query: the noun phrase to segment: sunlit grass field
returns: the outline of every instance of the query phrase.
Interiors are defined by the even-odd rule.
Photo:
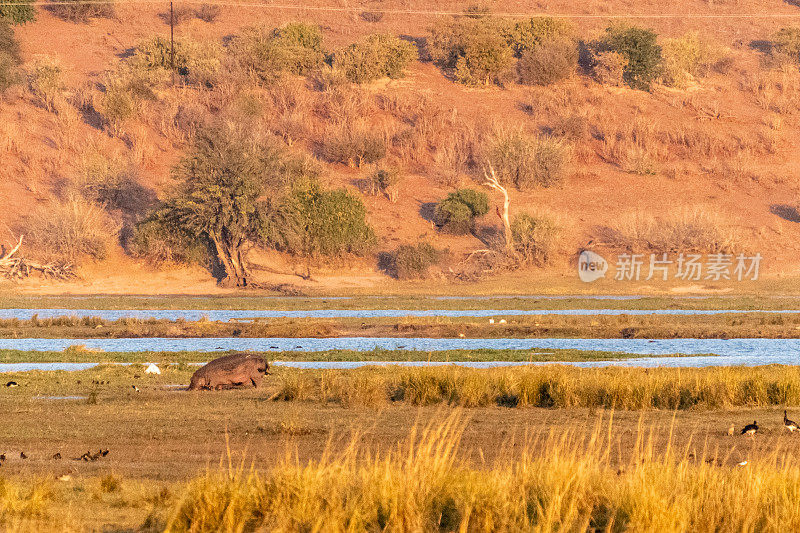
[[[652,429],[639,422],[632,442],[620,453],[620,442],[614,432],[613,412],[596,417],[589,428],[563,428],[497,443],[507,449],[491,459],[468,459],[463,449],[468,416],[458,410],[439,414],[426,424],[414,424],[404,440],[381,450],[372,449],[357,431],[338,448],[331,439],[316,459],[301,462],[290,447],[271,469],[253,469],[245,453],[225,449],[218,463],[186,482],[143,481],[112,474],[75,479],[69,476],[4,479],[0,480],[0,520],[7,531],[53,531],[122,530],[193,532],[288,531],[790,531],[800,528],[800,466],[794,456],[778,448],[759,456],[744,455],[730,463],[719,449],[674,445],[667,427],[666,446],[657,443]]]

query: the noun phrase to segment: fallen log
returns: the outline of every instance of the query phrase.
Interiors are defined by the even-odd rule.
[[[46,278],[52,279],[65,280],[76,278],[77,276],[74,271],[74,265],[70,263],[59,262],[41,263],[20,257],[15,257],[22,245],[24,236],[20,236],[18,243],[7,254],[3,249],[3,254],[0,258],[0,275],[9,279],[21,279],[29,276],[33,273],[37,273]]]

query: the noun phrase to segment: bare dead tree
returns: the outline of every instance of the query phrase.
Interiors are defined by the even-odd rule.
[[[29,276],[33,273],[38,273],[47,278],[66,280],[77,277],[71,263],[40,263],[36,262],[16,256],[22,246],[24,236],[20,236],[19,240],[15,246],[6,254],[4,249],[0,259],[0,275],[10,279],[21,279]]]
[[[507,189],[501,185],[492,166],[490,164],[488,173],[484,169],[485,180],[484,185],[488,186],[501,192],[504,198],[503,210],[502,214],[498,213],[504,225],[505,248],[509,252],[513,251],[513,241],[510,224],[509,211],[510,200]]]

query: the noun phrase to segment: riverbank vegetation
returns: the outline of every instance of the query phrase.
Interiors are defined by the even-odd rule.
[[[491,317],[452,317],[302,318],[234,319],[226,322],[203,319],[199,320],[127,318],[108,320],[90,316],[85,317],[63,316],[51,318],[0,319],[0,338],[67,338],[78,339],[101,338],[206,338],[225,337],[254,338],[415,337],[438,338],[732,338],[800,338],[800,313],[740,313],[701,315],[636,315],[632,314],[610,315],[506,315],[499,311]]]

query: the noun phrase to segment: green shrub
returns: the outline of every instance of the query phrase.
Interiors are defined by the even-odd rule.
[[[57,0],[57,2],[47,7],[52,13],[58,17],[68,21],[86,23],[92,18],[113,18],[115,14],[114,2],[92,3],[87,3],[83,0]]]
[[[129,247],[129,252],[135,257],[144,259],[156,265],[167,264],[198,264],[205,265],[210,262],[209,243],[206,238],[200,238],[171,223],[163,218],[156,215],[147,218],[136,225]]]
[[[100,206],[82,199],[74,198],[64,201],[51,201],[36,208],[26,216],[22,225],[28,244],[47,257],[63,260],[74,261],[83,255],[102,260],[106,255],[108,246],[117,236],[118,227]]]
[[[0,20],[16,25],[34,21],[36,16],[36,11],[32,0],[0,0]]]
[[[604,35],[600,41],[600,51],[613,51],[622,55],[626,61],[624,75],[624,79],[627,84],[636,89],[649,90],[652,82],[661,74],[662,62],[661,47],[656,43],[657,35],[653,30],[622,24],[617,24],[607,27]]]
[[[542,216],[534,216],[527,213],[520,213],[511,221],[511,231],[515,249],[526,262],[530,262],[541,266],[551,261],[553,255],[556,248],[556,242],[559,231],[558,226],[549,218]]]
[[[521,57],[525,52],[534,50],[550,41],[571,41],[573,29],[570,23],[564,19],[559,19],[548,17],[534,17],[527,20],[519,21],[505,30],[504,35],[517,56]]]
[[[517,69],[520,82],[524,84],[537,85],[548,85],[570,77],[576,70],[578,63],[578,50],[575,42],[567,39],[551,39],[544,42],[534,48],[524,51],[517,64]]]
[[[424,278],[428,275],[430,268],[440,262],[445,252],[437,249],[429,243],[424,242],[420,242],[415,245],[402,245],[398,247],[392,255],[392,262],[395,277],[399,279],[409,279]]]
[[[294,21],[279,28],[271,29],[263,27],[246,28],[232,41],[230,49],[234,59],[239,68],[264,81],[272,80],[285,73],[304,75],[321,66],[325,57],[322,45],[322,35],[318,26]]]
[[[776,33],[773,37],[773,46],[774,50],[796,62],[800,62],[800,27],[795,26],[783,28]]]
[[[181,76],[189,83],[211,86],[214,82],[221,64],[221,57],[222,49],[218,44],[211,42],[199,42],[188,39],[176,39],[174,43],[174,64],[175,72]],[[126,62],[133,71],[142,71],[151,77],[155,76],[165,81],[172,72],[173,61],[170,40],[158,36],[138,44],[134,55]]]
[[[570,156],[569,146],[562,140],[546,135],[532,135],[520,129],[500,130],[490,139],[486,157],[488,163],[495,171],[502,182],[514,184],[518,189],[523,190],[535,186],[550,187],[558,184],[564,179]]]
[[[449,195],[437,204],[434,213],[434,223],[445,231],[455,234],[465,234],[474,230],[476,218],[485,215],[489,208],[488,197],[485,193],[471,189],[459,189]]]
[[[451,71],[456,81],[470,85],[504,84],[513,78],[514,53],[503,33],[505,23],[492,18],[482,18],[476,19],[463,18],[444,21],[433,27],[429,44],[432,57],[439,66]]]
[[[323,154],[326,159],[332,162],[338,162],[350,165],[359,166],[376,162],[384,158],[387,150],[386,141],[381,134],[363,125],[357,124],[339,124],[328,128],[323,143]]]
[[[713,66],[723,58],[721,50],[700,39],[698,32],[690,32],[679,38],[665,40],[662,47],[663,65],[662,80],[666,85],[678,87],[686,87],[693,79],[707,75]]]
[[[266,244],[275,248],[295,255],[312,256],[340,256],[346,253],[362,255],[371,249],[375,242],[375,233],[366,220],[366,209],[361,200],[344,189],[324,190],[315,179],[298,184],[272,208],[261,230],[261,237]]]
[[[363,83],[385,77],[394,78],[402,78],[408,65],[418,57],[416,46],[412,43],[388,34],[372,34],[362,40],[334,53],[331,66],[344,72],[348,80],[355,83]]]

